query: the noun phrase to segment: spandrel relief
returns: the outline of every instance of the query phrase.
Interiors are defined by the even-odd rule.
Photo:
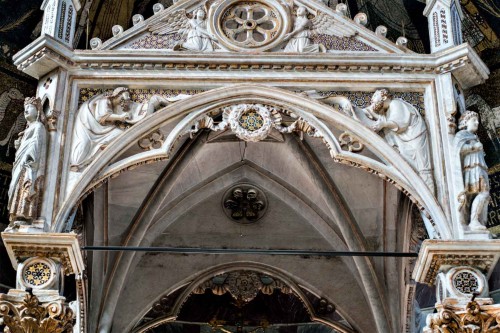
[[[36,98],[26,98],[25,103],[24,115],[27,125],[25,130],[19,133],[19,137],[14,144],[17,150],[12,171],[12,179],[9,188],[9,200],[8,204],[9,212],[9,220],[15,226],[22,224],[29,224],[38,218],[39,213],[38,204],[43,194],[43,188],[47,149],[47,131],[44,122],[45,122],[40,99]]]
[[[208,31],[207,26],[206,11],[202,9],[197,9],[191,19],[184,9],[175,12],[161,21],[151,26],[149,30],[151,31],[153,35],[165,36],[177,34],[181,39],[173,48],[173,50],[212,51],[217,47],[217,37]]]
[[[216,52],[274,52],[307,53],[334,51],[378,51],[357,36],[357,25],[340,15],[336,16],[297,2],[296,5],[278,0],[258,0],[250,1],[236,0],[228,1],[216,0],[203,2],[196,6],[160,11],[150,20],[137,21],[137,25],[146,24],[147,28],[142,36],[133,39],[125,48],[138,49],[159,49],[173,51]],[[96,48],[103,48],[102,43],[95,38]]]
[[[479,119],[478,114],[472,111],[467,111],[460,117],[459,124],[459,130],[454,139],[455,152],[459,160],[463,178],[463,189],[458,198],[460,206],[459,207],[462,223],[467,224],[471,230],[486,230],[487,214],[490,197],[490,192],[488,170],[484,157],[484,153],[483,146],[476,134],[479,124]]]
[[[156,93],[140,104],[131,100],[129,89],[123,87],[119,87],[110,92],[98,94],[85,101],[80,107],[77,115],[75,119],[71,153],[71,171],[80,171],[93,161],[98,152],[104,149],[118,136],[123,133],[126,129],[140,121],[160,108],[174,102],[190,97],[190,95],[179,94],[173,97],[164,97]]]
[[[427,127],[424,119],[416,107],[400,98],[396,98],[386,89],[379,89],[372,95],[369,105],[363,108],[356,106],[348,97],[342,96],[325,97],[314,91],[310,91],[303,93],[310,97],[334,106],[339,111],[359,121],[381,135],[387,143],[394,147],[422,178],[433,193],[434,191],[434,183],[433,179],[429,141]]]

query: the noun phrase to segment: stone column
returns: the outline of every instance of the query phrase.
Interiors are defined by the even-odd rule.
[[[459,15],[460,11],[460,4],[455,1],[457,0],[427,0],[427,4],[423,14],[428,18],[429,35],[430,39],[431,53],[435,53],[449,48],[462,43],[461,24]]]
[[[4,324],[11,332],[31,332],[46,333],[53,332],[68,333],[83,326],[81,314],[85,309],[84,292],[79,291],[83,285],[78,283],[82,278],[84,266],[76,234],[52,234],[2,233],[2,237],[12,263],[17,272],[16,289],[12,289],[6,294],[0,294],[0,324]],[[76,301],[69,304],[62,294],[64,276],[74,274],[76,278],[79,297]]]
[[[417,282],[424,283],[430,286],[436,285],[436,313],[428,315],[426,325],[422,333],[436,333],[447,332],[451,333],[468,332],[474,333],[489,332],[491,328],[500,325],[500,304],[493,304],[493,300],[489,297],[488,280],[500,256],[500,241],[496,240],[472,241],[456,241],[426,240],[422,245],[414,271],[413,277]]]

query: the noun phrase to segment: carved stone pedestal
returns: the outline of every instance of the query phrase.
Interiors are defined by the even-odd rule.
[[[83,289],[82,276],[84,265],[76,234],[43,234],[12,232],[2,233],[2,237],[13,266],[17,270],[16,289],[11,290],[6,294],[0,294],[0,324],[5,324],[5,333],[60,333],[73,332],[73,326],[77,327],[81,325],[82,321],[81,317],[76,318],[75,314],[81,315],[81,310],[85,308],[85,293]],[[64,275],[70,275],[75,274],[78,292],[78,298],[71,308],[67,303],[65,297],[60,296],[63,292],[62,288]]]
[[[448,241],[428,240],[423,243],[414,271],[413,278],[418,282],[436,286],[436,305],[437,313],[428,316],[424,333],[467,333],[500,332],[500,305],[493,304],[493,300],[489,298],[488,279],[500,256],[500,241],[496,240],[472,241]]]

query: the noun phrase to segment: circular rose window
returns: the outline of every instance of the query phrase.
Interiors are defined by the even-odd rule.
[[[209,18],[211,30],[215,34],[222,45],[233,51],[263,51],[271,49],[279,45],[281,38],[290,29],[289,9],[278,2],[273,0],[263,1],[251,1],[231,0],[222,2],[211,7],[209,14]]]

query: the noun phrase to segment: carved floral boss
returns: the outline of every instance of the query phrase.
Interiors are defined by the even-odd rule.
[[[227,216],[234,221],[241,223],[251,223],[256,221],[262,217],[267,207],[267,201],[263,192],[256,187],[248,184],[237,184],[227,191],[223,198],[223,204],[224,210]]]
[[[243,3],[229,8],[225,14],[223,22],[223,30],[226,36],[232,40],[234,44],[244,47],[258,47],[267,44],[276,34],[280,27],[279,20],[273,12],[271,8],[262,4],[253,4]]]

